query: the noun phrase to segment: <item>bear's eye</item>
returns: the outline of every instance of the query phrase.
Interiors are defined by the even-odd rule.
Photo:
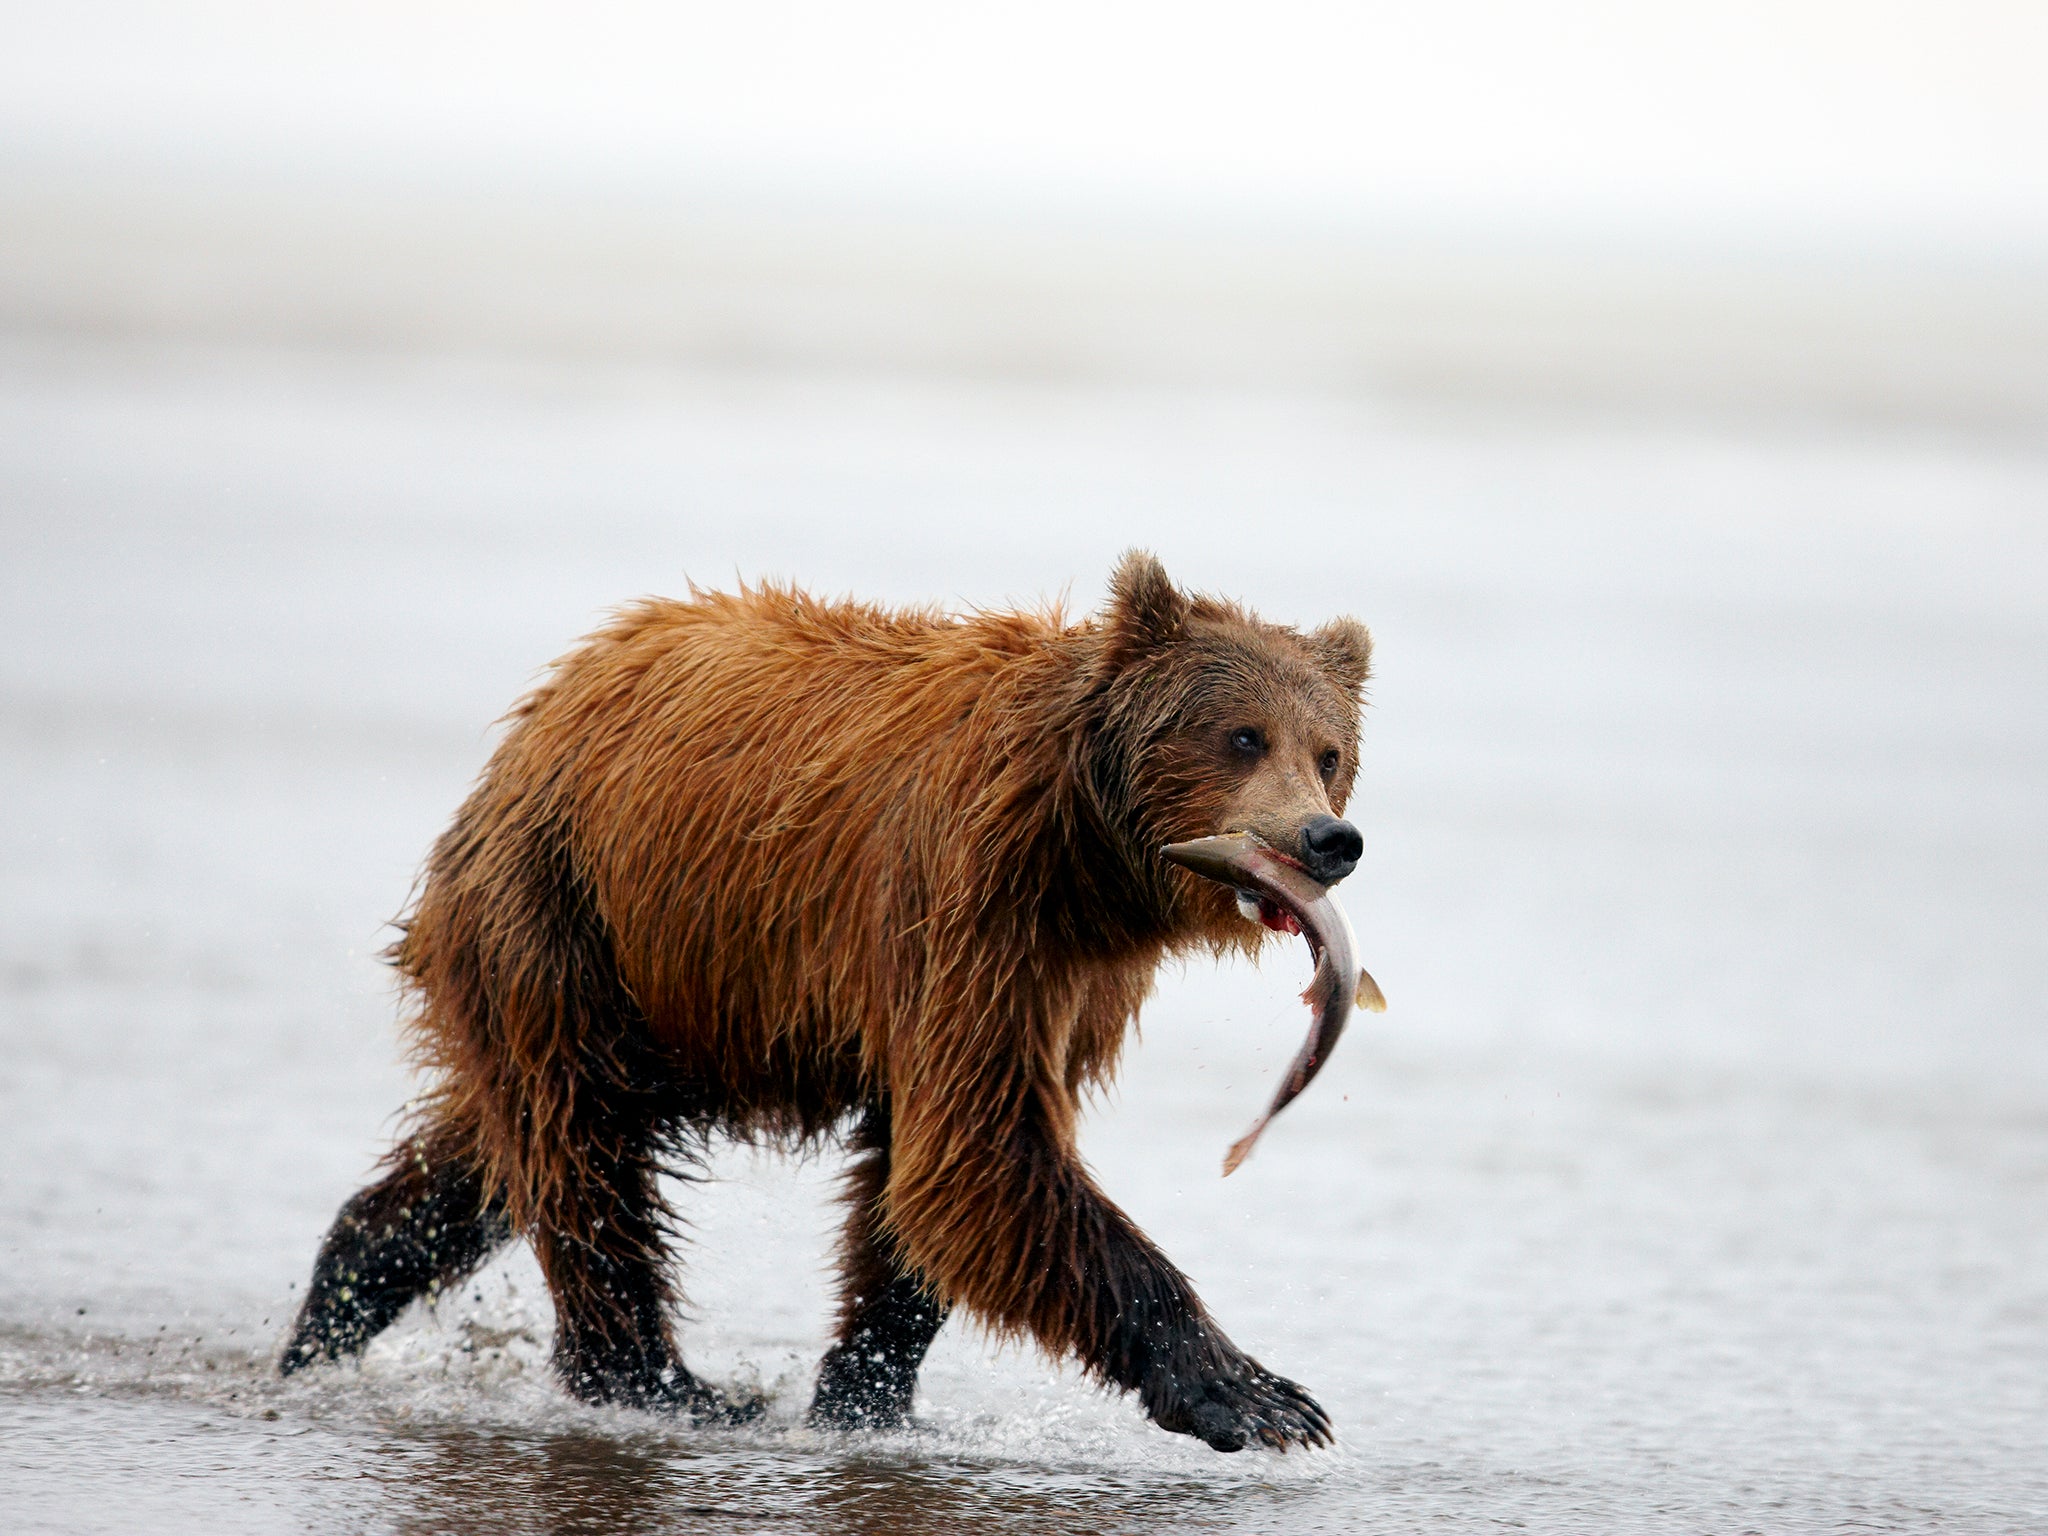
[[[1341,757],[1337,749],[1332,748],[1324,750],[1319,760],[1319,769],[1322,777],[1327,780],[1333,777],[1340,765]]]
[[[1263,754],[1266,748],[1266,741],[1262,732],[1253,727],[1239,727],[1230,734],[1229,743],[1233,751],[1246,758],[1255,758]]]

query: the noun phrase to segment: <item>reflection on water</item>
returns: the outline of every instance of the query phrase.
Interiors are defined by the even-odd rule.
[[[806,1454],[764,1445],[682,1447],[584,1432],[512,1436],[441,1426],[392,1439],[375,1475],[388,1492],[394,1529],[417,1536],[452,1536],[504,1532],[570,1536],[604,1532],[694,1533],[768,1527],[838,1536],[950,1536],[966,1531],[1080,1530],[1137,1533],[1220,1528],[1228,1523],[1229,1495],[1192,1480],[1162,1485],[1119,1485],[1111,1478],[903,1454],[896,1457],[840,1448]]]
[[[533,1439],[444,1427],[392,1439],[375,1475],[390,1494],[395,1530],[420,1536],[492,1531],[554,1533],[696,1531],[788,1516],[759,1497],[726,1459],[680,1456],[594,1434],[568,1433]]]

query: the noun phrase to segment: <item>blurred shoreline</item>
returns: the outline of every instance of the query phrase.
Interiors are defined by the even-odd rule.
[[[0,331],[19,337],[251,344],[383,352],[496,354],[548,362],[602,361],[750,372],[808,371],[1285,390],[1369,399],[1392,407],[1689,419],[1753,429],[1815,424],[2048,448],[2048,253],[1945,250],[1787,253],[1428,226],[1399,231],[1075,217],[747,199],[708,190],[614,193],[471,185],[460,193],[419,183],[16,164],[0,171]]]

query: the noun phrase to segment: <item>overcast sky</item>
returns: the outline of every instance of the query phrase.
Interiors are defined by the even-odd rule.
[[[1735,0],[1659,5],[1640,0],[1401,0],[1204,7],[1178,3],[768,3],[572,5],[555,0],[379,0],[151,4],[136,0],[0,0],[0,163],[86,155],[377,174],[476,176],[892,197],[938,204],[1349,220],[1412,216],[1823,239],[1842,234],[1999,245],[2048,237],[2048,4],[2040,0]]]

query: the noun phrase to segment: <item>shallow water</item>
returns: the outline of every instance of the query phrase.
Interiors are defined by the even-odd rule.
[[[2016,1530],[2048,1523],[2048,709],[2048,460],[1956,444],[1397,416],[1338,402],[740,379],[16,344],[0,350],[0,838],[0,1527],[25,1531],[775,1531]],[[1086,1147],[1107,1186],[1190,1272],[1233,1336],[1331,1408],[1342,1443],[1326,1455],[1221,1457],[1160,1433],[1065,1369],[950,1326],[933,1353],[912,1433],[822,1438],[798,1423],[826,1327],[833,1160],[729,1152],[689,1206],[692,1364],[771,1394],[763,1426],[711,1434],[567,1403],[547,1380],[548,1314],[530,1258],[517,1252],[345,1369],[278,1383],[269,1366],[326,1221],[363,1178],[407,1093],[377,951],[421,854],[487,751],[490,721],[608,602],[769,573],[892,599],[1094,601],[1118,548],[1151,545],[1181,578],[1301,622],[1354,610],[1380,640],[1357,817],[1370,851],[1344,895],[1393,1011],[1354,1027],[1329,1069],[1228,1182],[1216,1170],[1300,1040],[1306,957],[1167,976],[1118,1091],[1089,1122]]]

